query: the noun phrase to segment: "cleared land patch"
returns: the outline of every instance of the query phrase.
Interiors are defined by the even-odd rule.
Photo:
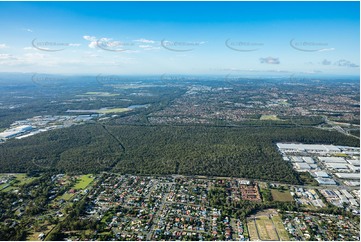
[[[247,218],[247,226],[249,233],[250,239],[251,241],[260,240],[272,241],[283,240],[281,241],[289,240],[288,234],[283,225],[281,219],[278,214],[274,209],[265,210],[261,211],[256,214],[251,216],[252,217]]]
[[[274,201],[279,201],[286,202],[293,201],[293,197],[292,196],[288,190],[286,191],[280,191],[275,189],[271,189],[271,193]]]

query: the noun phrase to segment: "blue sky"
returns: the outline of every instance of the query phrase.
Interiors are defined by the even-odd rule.
[[[0,31],[0,72],[31,72],[77,74],[131,74],[138,75],[170,73],[175,74],[222,74],[231,72],[254,75],[266,75],[290,73],[301,73],[359,75],[360,49],[359,2],[165,2],[0,2],[0,20],[2,24]]]

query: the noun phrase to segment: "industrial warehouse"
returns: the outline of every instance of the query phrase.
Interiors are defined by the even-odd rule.
[[[318,144],[306,144],[284,143],[277,143],[278,148],[283,157],[283,160],[291,162],[294,169],[298,172],[308,172],[317,181],[319,185],[335,185],[358,186],[360,185],[359,178],[360,180],[360,148],[358,147],[339,146]]]

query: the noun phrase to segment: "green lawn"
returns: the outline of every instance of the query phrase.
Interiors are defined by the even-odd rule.
[[[271,217],[276,228],[281,241],[288,241],[290,240],[288,234],[288,232],[286,231],[281,219],[278,215],[275,215]]]
[[[335,154],[334,155],[334,156],[339,157],[348,157],[348,155],[343,153],[337,153]]]
[[[10,182],[10,186],[9,186],[4,189],[3,188],[9,184],[2,184],[0,187],[0,191],[5,192],[11,191],[12,190],[17,189],[22,186],[22,185],[27,184],[35,180],[37,178],[35,177],[29,177],[24,173],[16,173],[11,175],[14,175],[16,178],[12,181]]]
[[[272,241],[278,240],[278,238],[275,230],[274,229],[272,222],[268,217],[269,216],[261,216],[256,219],[256,223],[258,228],[259,235],[260,233],[261,240],[274,240]]]
[[[83,175],[78,178],[76,183],[71,189],[79,190],[83,190],[84,189],[94,180],[94,176],[90,174],[86,174],[88,175]],[[57,201],[61,199],[66,200],[64,201],[68,201],[76,194],[68,193],[68,191],[61,196],[56,198]]]
[[[93,175],[87,174],[89,175],[84,175],[80,176],[79,180],[77,182],[73,188],[77,190],[81,190],[86,188],[94,179]]]
[[[0,191],[6,186],[8,185],[6,184],[1,184],[0,187]]]
[[[255,240],[259,240],[257,233],[256,226],[253,220],[254,219],[249,219],[247,222],[247,229],[249,233],[250,240],[255,241]]]
[[[284,191],[280,191],[275,189],[271,189],[271,193],[274,201],[280,201],[284,202],[293,201],[293,200],[292,196],[288,190]]]
[[[60,197],[59,198],[59,199],[63,199],[63,200],[67,201],[75,194],[71,194],[67,192],[66,192]]]
[[[277,120],[281,120],[276,116],[278,115],[262,115],[260,118],[260,120],[274,120],[272,121]]]
[[[105,114],[112,113],[119,113],[128,111],[131,109],[125,108],[114,108],[110,109],[100,109],[96,111],[99,113]]]

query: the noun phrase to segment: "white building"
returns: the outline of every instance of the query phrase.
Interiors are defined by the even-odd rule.
[[[341,157],[318,157],[318,158],[321,162],[328,163],[347,163],[345,159]]]
[[[328,174],[324,171],[318,171],[313,173],[315,174],[315,175],[320,178],[329,178],[329,174]]]
[[[336,183],[333,179],[329,178],[315,178],[315,179],[319,184],[320,185],[336,185]]]
[[[360,173],[335,173],[336,176],[342,179],[355,179],[359,180],[360,178]]]
[[[347,159],[347,162],[352,165],[356,166],[360,166],[360,160],[354,159]]]
[[[312,168],[306,163],[294,163],[294,167],[295,166],[297,170],[309,170]]]
[[[313,157],[302,157],[302,158],[306,163],[310,164],[314,164],[316,162],[311,158]]]
[[[33,127],[29,125],[24,125],[20,126],[5,130],[5,131],[0,133],[0,138],[5,139],[9,139],[24,133],[33,129]]]
[[[339,170],[339,169],[348,170],[349,168],[347,164],[343,163],[326,163],[326,167],[330,169]]]

